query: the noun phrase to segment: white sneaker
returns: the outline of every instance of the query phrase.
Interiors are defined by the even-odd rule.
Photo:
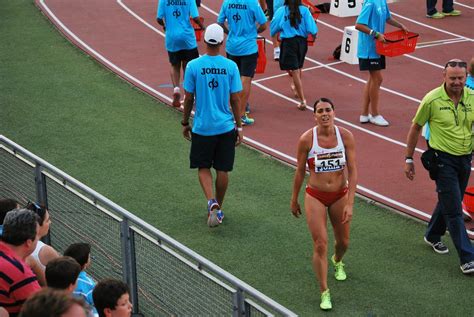
[[[361,124],[369,123],[371,116],[370,114],[366,116],[364,115],[360,115],[360,116],[359,120]]]
[[[384,119],[383,116],[379,115],[375,116],[370,116],[369,119],[370,123],[374,124],[375,125],[384,127],[389,126],[389,122]]]
[[[280,49],[281,48],[278,47],[274,48],[274,60],[277,61],[279,60],[280,54]]]

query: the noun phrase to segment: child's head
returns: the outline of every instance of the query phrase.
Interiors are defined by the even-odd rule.
[[[52,260],[46,265],[45,274],[47,285],[48,287],[58,289],[65,290],[68,292],[72,293],[76,286],[77,279],[80,273],[81,269],[80,265],[78,264],[76,260],[68,256],[63,256]]]
[[[86,269],[90,264],[90,253],[91,249],[90,244],[86,243],[74,243],[69,246],[64,252],[64,256],[69,256],[73,258],[78,262],[81,267],[82,270]]]
[[[114,279],[104,279],[96,285],[93,291],[93,301],[100,317],[131,317],[132,305],[129,299],[129,288],[124,282]]]

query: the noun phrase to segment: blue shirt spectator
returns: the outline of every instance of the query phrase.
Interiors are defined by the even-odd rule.
[[[257,53],[258,49],[256,41],[257,33],[256,22],[260,25],[267,23],[267,19],[258,1],[256,0],[225,0],[221,8],[217,21],[219,24],[223,24],[227,20],[229,32],[226,45],[226,52],[231,55],[238,56],[244,56]]]
[[[385,25],[387,20],[391,18],[391,15],[385,0],[364,0],[361,12],[355,24],[362,24],[366,25],[371,29],[382,34],[385,33]],[[371,59],[380,58],[380,55],[376,53],[376,49],[374,37],[368,34],[359,31],[358,40],[358,58]]]
[[[192,49],[197,47],[195,33],[190,21],[190,17],[195,18],[199,16],[195,0],[160,0],[158,5],[157,18],[165,20],[166,26],[166,33],[165,42],[167,51],[173,52]]]
[[[229,102],[231,93],[236,93],[242,90],[242,85],[240,80],[240,76],[236,63],[220,55],[214,56],[205,55],[189,62],[186,69],[184,81],[184,89],[189,92],[195,94],[196,98],[196,111],[194,117],[192,132],[205,136],[216,135],[228,132],[235,128],[234,119]],[[214,89],[218,87],[224,89]]]
[[[473,76],[469,75],[468,75],[465,85],[466,87],[474,90],[474,80]]]
[[[94,306],[92,295],[93,290],[96,284],[96,283],[85,271],[81,271],[78,277],[77,281],[77,285],[73,293],[75,295],[84,299],[90,306]]]
[[[280,31],[280,38],[291,38],[296,36],[307,37],[309,33],[315,35],[318,31],[316,24],[309,10],[306,6],[300,5],[299,9],[302,18],[301,23],[298,24],[297,27],[292,27],[290,23],[289,14],[289,10],[288,6],[281,7],[275,12],[274,17],[270,25],[270,30],[271,36],[273,36]]]

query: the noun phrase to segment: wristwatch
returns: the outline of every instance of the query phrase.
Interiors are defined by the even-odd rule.
[[[410,164],[414,163],[413,157],[405,157],[405,163]]]
[[[189,126],[189,122],[185,122],[183,119],[181,122],[181,125],[184,127]]]

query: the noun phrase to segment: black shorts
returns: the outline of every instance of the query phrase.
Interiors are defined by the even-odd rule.
[[[190,159],[190,168],[209,168],[213,167],[215,170],[220,171],[228,172],[232,171],[235,157],[235,145],[237,138],[237,134],[236,130],[232,130],[226,133],[213,136],[205,136],[193,133],[192,132]]]
[[[174,65],[178,64],[183,61],[188,62],[194,59],[199,57],[199,53],[197,48],[193,48],[195,49],[186,50],[182,50],[174,52],[170,52],[168,51],[169,60],[170,64]]]
[[[238,56],[232,55],[227,53],[227,58],[233,61],[237,64],[240,74],[240,76],[250,77],[253,78],[255,73],[256,65],[257,67],[258,52],[253,54],[248,55]]]
[[[281,40],[279,65],[281,70],[295,70],[303,68],[304,60],[308,49],[307,42],[307,38],[297,36],[292,38],[285,38]]]
[[[378,70],[382,70],[386,68],[385,60],[385,56],[381,55],[381,57],[376,59],[365,59],[359,58],[359,69],[362,71]]]

